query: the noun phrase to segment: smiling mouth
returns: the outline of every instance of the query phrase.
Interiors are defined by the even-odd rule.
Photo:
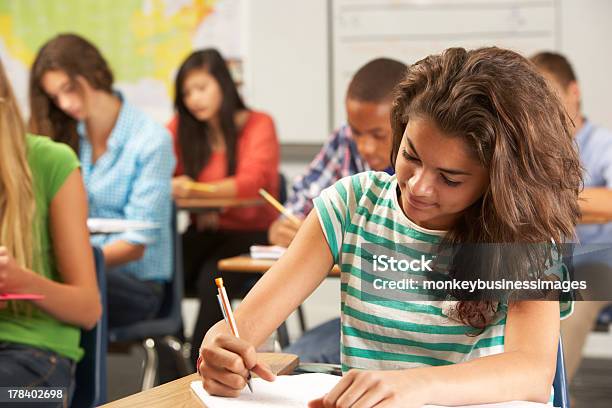
[[[407,198],[408,203],[413,207],[417,209],[422,209],[420,210],[429,209],[434,207],[437,205],[434,203],[427,203],[410,196],[410,194],[408,194],[406,198]]]

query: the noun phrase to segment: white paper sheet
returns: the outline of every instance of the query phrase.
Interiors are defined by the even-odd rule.
[[[120,219],[88,218],[87,225],[90,233],[97,234],[120,233],[133,230],[142,230],[159,228],[158,224],[149,222]]]
[[[210,396],[203,388],[201,381],[195,381],[191,383],[191,388],[205,404],[207,408],[227,408],[266,407],[301,408],[306,407],[309,401],[321,397],[332,389],[342,377],[326,374],[314,373],[289,376],[278,376],[274,382],[268,382],[259,378],[253,378],[253,394],[246,386],[238,398],[230,398]],[[550,405],[527,402],[516,401],[503,403],[466,406],[462,408],[551,408]],[[422,408],[446,408],[441,406],[427,405]]]
[[[277,260],[283,255],[287,248],[279,246],[270,246],[254,245],[250,247],[250,254],[251,258],[256,259],[270,259]]]
[[[304,408],[309,401],[325,394],[335,386],[341,377],[327,374],[313,373],[290,376],[279,376],[271,383],[256,377],[252,379],[254,392],[252,394],[246,386],[238,398],[228,398],[211,396],[203,389],[201,381],[195,381],[191,383],[191,387],[208,408],[257,407],[284,407],[291,408],[296,407]]]

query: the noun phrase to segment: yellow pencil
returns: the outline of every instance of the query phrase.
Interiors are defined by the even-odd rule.
[[[301,224],[301,220],[294,215],[285,207],[264,189],[259,189],[259,194],[281,213],[288,218],[295,224],[298,226]]]
[[[188,189],[206,192],[213,192],[217,191],[217,187],[213,185],[206,183],[205,183],[186,181],[185,184]]]

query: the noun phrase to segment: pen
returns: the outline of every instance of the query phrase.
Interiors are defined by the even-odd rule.
[[[216,278],[215,282],[217,286],[219,294],[217,295],[225,321],[230,327],[232,334],[237,338],[239,338],[239,335],[237,327],[226,291],[223,285],[223,278]],[[247,381],[248,387],[252,393],[253,391],[251,380],[251,374],[249,370]]]

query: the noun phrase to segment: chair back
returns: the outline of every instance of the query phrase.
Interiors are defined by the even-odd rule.
[[[83,357],[77,365],[75,374],[76,384],[75,391],[72,400],[71,406],[77,408],[86,408],[98,406],[106,402],[106,380],[107,372],[106,368],[107,350],[106,280],[104,264],[104,258],[102,250],[97,247],[93,247],[96,272],[102,307],[102,316],[94,328],[90,330],[81,330],[81,337],[80,346],[85,352]]]

